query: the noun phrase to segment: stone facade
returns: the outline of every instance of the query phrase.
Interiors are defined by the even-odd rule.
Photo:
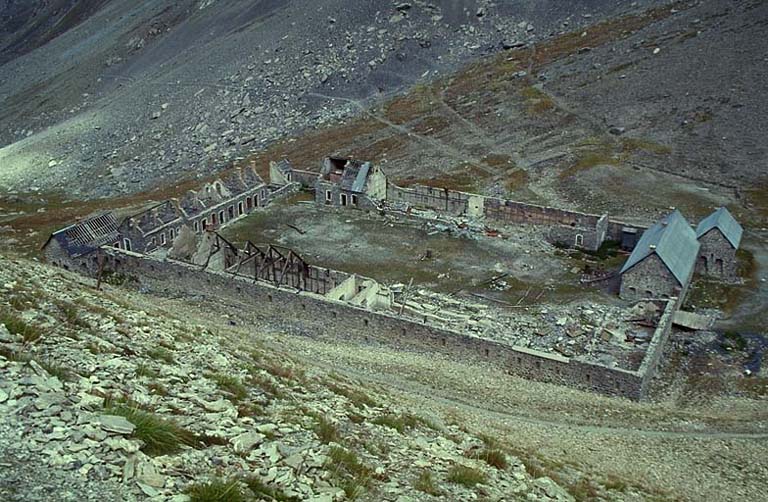
[[[387,196],[387,178],[381,168],[368,162],[362,162],[340,158],[326,158],[322,170],[315,183],[315,199],[317,204],[341,207],[350,207],[364,209],[375,209]]]
[[[682,286],[657,254],[651,254],[623,274],[620,289],[620,297],[627,300],[636,300],[652,298],[668,298],[680,296],[683,291]]]
[[[699,255],[696,264],[696,273],[700,275],[712,277],[729,282],[734,282],[739,280],[736,252],[737,251],[718,228],[714,228],[698,238],[700,245]]]

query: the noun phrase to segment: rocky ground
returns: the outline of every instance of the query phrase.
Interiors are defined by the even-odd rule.
[[[0,429],[0,492],[5,500],[57,500],[238,500],[212,497],[211,491],[237,490],[255,500],[474,500],[702,500],[742,500],[758,496],[768,471],[757,451],[764,447],[766,416],[763,401],[721,396],[702,402],[640,404],[512,378],[495,370],[442,359],[322,340],[288,334],[291,326],[268,326],[210,297],[193,294],[184,299],[155,298],[105,285],[102,292],[95,291],[91,281],[23,259],[3,258],[0,273],[2,324],[0,336],[0,406],[6,419]]]
[[[0,409],[7,418],[0,429],[0,494],[4,500],[190,500],[239,500],[231,498],[204,498],[202,487],[238,490],[255,500],[455,500],[482,497],[488,500],[574,500],[550,478],[528,474],[524,464],[489,437],[477,436],[446,416],[416,414],[396,405],[386,391],[356,382],[321,367],[308,366],[263,346],[258,327],[245,339],[229,330],[192,323],[127,292],[111,289],[100,293],[79,282],[77,277],[26,262],[3,258],[0,273],[2,324],[0,328]],[[215,479],[231,486],[205,484]]]
[[[320,101],[312,94],[329,94],[373,100],[408,87],[418,79],[446,72],[473,58],[537,40],[559,30],[570,29],[649,2],[575,2],[564,8],[557,2],[526,1],[510,4],[488,0],[429,2],[315,0],[247,2],[228,2],[207,0],[119,2],[85,2],[72,13],[64,1],[34,10],[9,1],[0,25],[0,54],[5,61],[0,71],[0,157],[4,166],[0,186],[17,190],[65,190],[71,195],[113,195],[138,190],[219,169],[236,159],[301,129],[333,124],[360,112],[353,103]]]

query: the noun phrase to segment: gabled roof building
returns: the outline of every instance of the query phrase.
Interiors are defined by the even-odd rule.
[[[736,253],[740,245],[743,233],[743,229],[730,212],[722,206],[700,222],[696,230],[696,235],[700,245],[696,269],[699,274],[720,279],[731,282],[738,280],[738,270]]]
[[[621,279],[620,296],[625,299],[656,298],[678,297],[685,294],[693,274],[700,246],[694,231],[679,211],[675,210],[644,232],[632,253],[620,271]]]
[[[95,251],[104,245],[116,245],[121,238],[118,230],[119,224],[112,211],[95,215],[53,233],[43,246],[43,254],[50,263],[69,269],[77,260]]]

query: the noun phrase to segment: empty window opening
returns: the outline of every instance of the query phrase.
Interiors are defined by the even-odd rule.
[[[358,204],[358,196],[356,195],[352,195],[351,197],[352,205],[357,206]]]
[[[645,290],[645,293],[646,297],[652,297],[654,296],[652,291],[650,290]]]
[[[197,221],[195,221],[193,225],[194,229],[194,230],[196,233],[199,232],[200,228],[200,223]],[[202,223],[205,225],[205,222]]]
[[[253,205],[253,198],[251,197],[247,197],[246,200],[246,206],[247,210],[248,210],[252,209]]]
[[[484,349],[484,351],[485,357],[489,357],[489,349],[485,348],[487,349]]]
[[[272,302],[273,300],[273,298],[271,294],[269,296],[268,294],[267,300],[268,298],[268,302]]]
[[[235,214],[234,210],[234,206],[229,206],[228,209],[228,219],[230,220],[234,218]]]
[[[585,376],[586,382],[591,382],[591,375],[587,373]]]
[[[364,326],[367,327],[369,326],[369,320],[367,319],[362,320],[364,321]]]
[[[341,194],[340,197],[340,202],[342,206],[347,206],[348,202],[347,201],[348,199],[347,194]]]
[[[243,215],[244,213],[244,205],[242,201],[238,203],[238,215]]]
[[[216,213],[212,213],[211,216],[211,225],[215,226],[217,223],[217,217]]]
[[[166,235],[165,233],[161,233],[160,235],[160,239],[161,245],[165,245],[167,241],[166,239]]]
[[[444,338],[442,339],[441,340],[441,344],[442,346],[446,346],[446,339]]]
[[[332,193],[329,189],[328,191],[327,189],[325,198],[326,202],[330,202],[332,199]]]
[[[402,328],[401,333],[402,336],[406,336],[407,334],[407,330],[404,328]]]
[[[127,251],[132,251],[132,244],[130,239],[126,238],[123,241],[124,249]]]
[[[575,246],[578,247],[582,247],[583,245],[583,235],[581,234],[577,234],[575,238]]]
[[[225,213],[222,209],[220,212],[219,210],[219,223],[222,224],[225,222]]]

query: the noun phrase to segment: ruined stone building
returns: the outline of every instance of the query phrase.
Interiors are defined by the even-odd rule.
[[[317,203],[335,206],[347,206],[367,209],[377,207],[377,202],[387,199],[387,178],[383,171],[378,167],[369,162],[363,162],[345,158],[329,157],[324,160],[322,169],[315,185],[315,197]]]
[[[683,296],[692,278],[699,250],[699,243],[696,238],[696,234],[680,212],[675,210],[644,232],[630,256],[621,269],[620,297],[629,300],[648,298],[666,298]]]
[[[199,190],[190,190],[180,199],[168,200],[125,218],[120,223],[112,212],[97,215],[53,233],[43,248],[43,254],[52,264],[69,266],[70,261],[92,252],[102,246],[109,246],[128,251],[145,254],[151,253],[159,249],[170,249],[187,228],[193,235],[202,235],[268,204],[270,200],[294,186],[290,184],[271,191],[252,166],[236,169],[205,185]]]
[[[216,180],[206,184],[198,191],[190,190],[179,202],[179,206],[193,230],[197,233],[207,229],[217,228],[223,224],[247,214],[259,207],[267,205],[270,199],[270,190],[252,166],[239,168]]]
[[[721,207],[700,222],[696,230],[696,234],[700,247],[696,268],[698,274],[713,277],[727,281],[736,281],[738,277],[736,253],[739,248],[743,232],[743,228],[726,208]]]
[[[119,224],[112,211],[96,215],[54,232],[48,239],[43,247],[44,255],[47,261],[52,264],[69,270],[82,265],[82,259],[97,250],[102,246],[109,245],[117,247],[121,245],[121,237],[118,231]]]

